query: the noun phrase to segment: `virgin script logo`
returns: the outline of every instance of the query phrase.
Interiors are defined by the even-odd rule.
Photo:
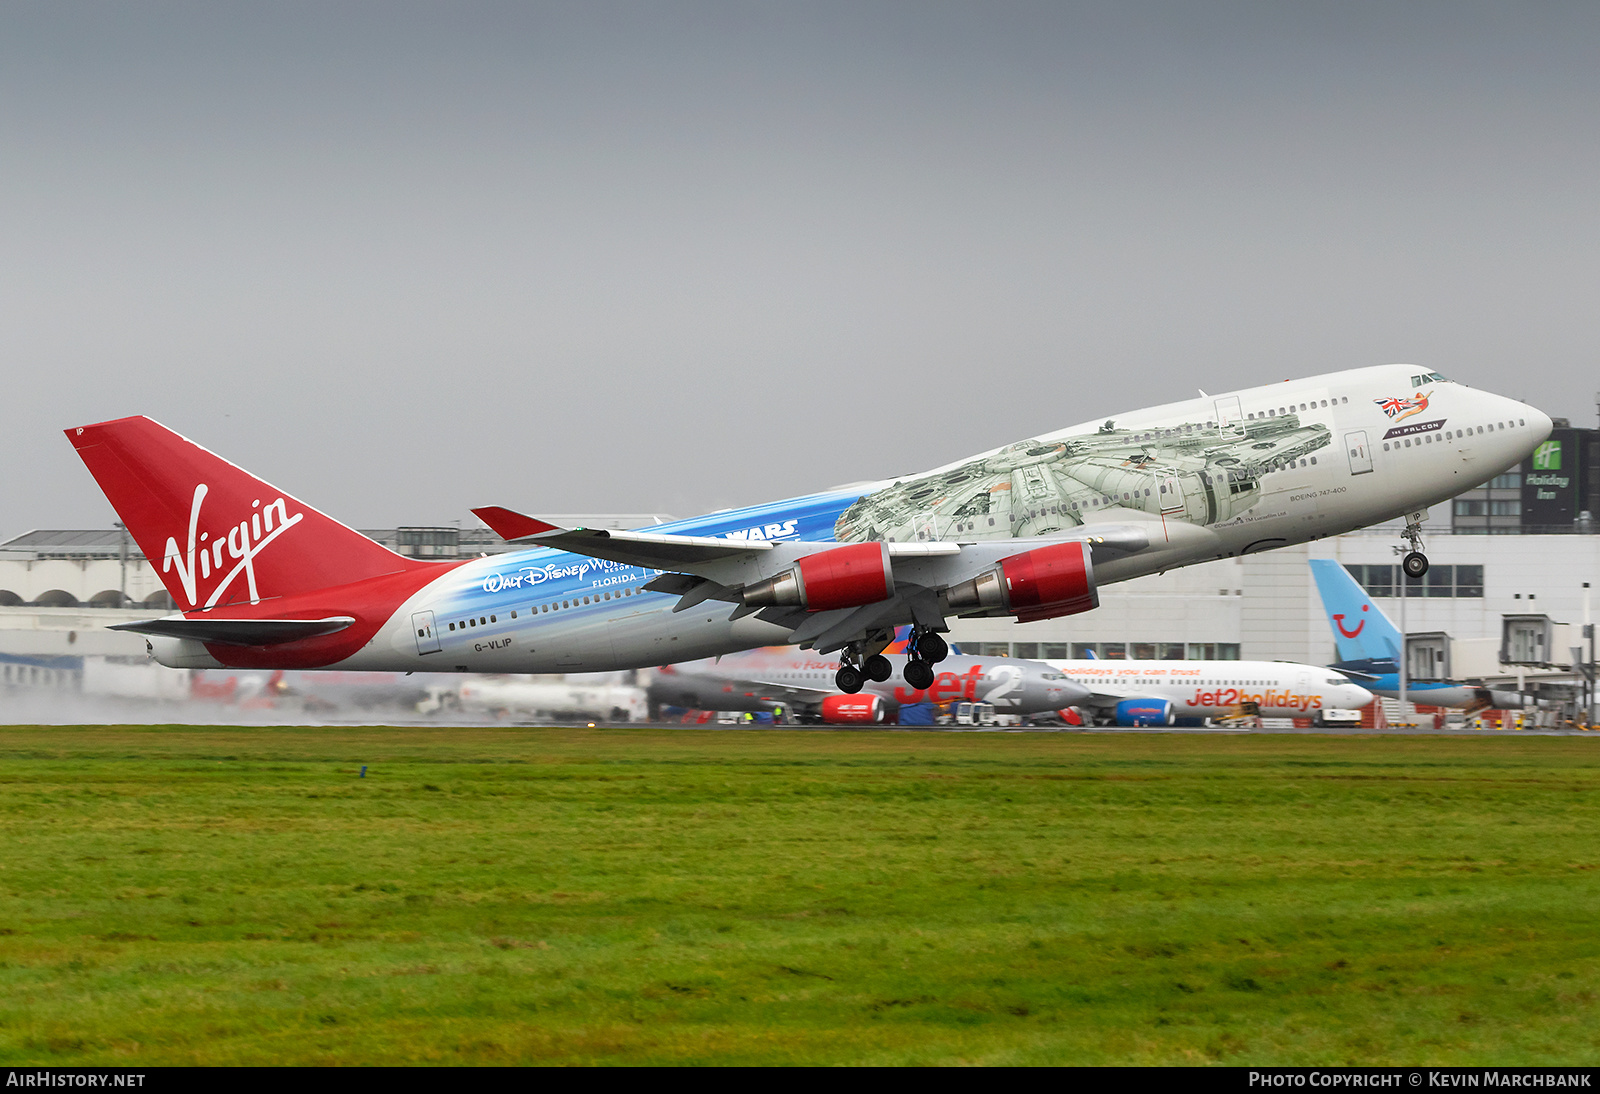
[[[215,607],[224,593],[241,573],[245,575],[250,602],[257,603],[260,599],[253,563],[255,558],[269,543],[303,519],[304,513],[286,514],[286,500],[282,496],[262,507],[259,500],[252,501],[252,508],[258,510],[214,538],[208,531],[198,531],[202,504],[210,488],[202,482],[195,489],[188,523],[186,552],[181,550],[176,539],[168,536],[162,568],[163,575],[174,567],[190,607],[198,604],[197,583],[218,575],[217,582],[203,607],[208,610]],[[224,574],[224,552],[236,564]]]

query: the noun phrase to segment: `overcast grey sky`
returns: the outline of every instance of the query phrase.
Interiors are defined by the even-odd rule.
[[[36,527],[104,527],[114,515],[59,430],[126,414],[146,413],[351,524],[446,523],[491,502],[538,512],[663,511],[682,515],[924,468],[1065,424],[1192,394],[1365,364],[1410,361],[1593,425],[1600,342],[1600,4],[1462,2],[979,4],[454,3],[32,4],[0,5],[0,461],[0,536]]]

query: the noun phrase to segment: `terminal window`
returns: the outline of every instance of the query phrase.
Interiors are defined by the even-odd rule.
[[[1481,598],[1484,594],[1484,567],[1480,564],[1434,564],[1423,578],[1406,578],[1406,596],[1411,597],[1454,597]],[[1399,593],[1396,583],[1398,567],[1387,564],[1371,565],[1347,564],[1347,568],[1359,584],[1374,598],[1398,597]]]

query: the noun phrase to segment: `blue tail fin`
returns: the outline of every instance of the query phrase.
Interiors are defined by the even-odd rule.
[[[1339,660],[1345,662],[1375,659],[1393,659],[1399,656],[1401,645],[1400,632],[1376,606],[1366,592],[1338,561],[1313,558],[1309,563],[1334,634]]]

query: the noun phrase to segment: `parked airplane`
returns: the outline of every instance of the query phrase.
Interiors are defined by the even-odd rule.
[[[493,676],[467,679],[451,692],[433,697],[432,707],[439,710],[452,698],[459,709],[567,719],[590,719],[614,722],[645,720],[648,714],[648,699],[644,689],[631,684]]]
[[[1049,660],[1047,664],[1091,693],[1086,705],[1100,717],[1124,726],[1174,725],[1181,719],[1223,718],[1253,709],[1262,716],[1305,718],[1321,723],[1324,711],[1360,709],[1373,702],[1373,694],[1329,669],[1283,661],[1147,661],[1090,659],[1086,660]]]
[[[147,635],[155,657],[166,665],[557,673],[651,666],[776,644],[840,653],[835,685],[850,693],[895,671],[882,653],[896,625],[913,624],[915,637],[902,675],[914,689],[933,685],[950,616],[1009,616],[1026,623],[1096,608],[1099,586],[1185,565],[1302,542],[1407,515],[1408,569],[1421,572],[1420,517],[1425,509],[1516,464],[1549,435],[1551,419],[1531,407],[1398,364],[1353,370],[1146,409],[1034,438],[929,472],[631,531],[562,528],[500,507],[474,509],[497,533],[530,549],[471,561],[433,562],[401,557],[145,417],[70,428],[66,433],[181,609],[167,618],[117,625]]]
[[[1312,559],[1309,563],[1334,635],[1339,660],[1330,667],[1345,674],[1381,697],[1399,697],[1399,662],[1402,646],[1402,635],[1340,562],[1327,559]],[[1518,709],[1535,705],[1520,693],[1451,681],[1424,678],[1407,680],[1407,701],[1442,707],[1461,708],[1472,714],[1485,709]]]
[[[780,706],[796,711],[802,717],[837,724],[882,722],[901,705],[929,702],[985,701],[1001,713],[1025,715],[1059,710],[1089,699],[1089,691],[1066,681],[1061,674],[1042,662],[1007,658],[952,655],[940,664],[940,671],[925,690],[887,680],[865,682],[862,694],[842,692],[836,687],[839,660],[779,646],[659,668],[649,687],[651,704],[720,711],[770,711]],[[903,673],[907,655],[885,653],[893,669]]]

